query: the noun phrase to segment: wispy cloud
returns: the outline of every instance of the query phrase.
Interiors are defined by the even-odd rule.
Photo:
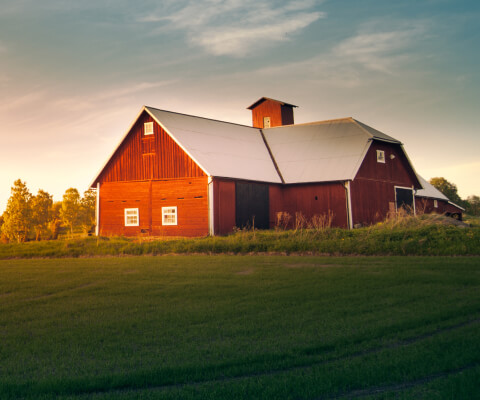
[[[107,113],[117,115],[131,108],[132,97],[136,95],[142,95],[160,87],[164,87],[175,82],[173,81],[162,81],[153,83],[147,82],[135,82],[119,87],[94,93],[65,94],[58,88],[34,88],[31,92],[12,97],[9,102],[0,106],[0,131],[6,131],[14,126],[19,127],[35,126],[40,130],[48,131],[48,127],[62,126],[64,130],[69,132],[69,138],[78,135],[84,135],[88,126],[88,134],[94,134],[95,130],[90,127],[103,126]],[[26,128],[24,132],[30,132]]]
[[[413,44],[428,32],[428,23],[419,22],[415,24],[398,24],[387,29],[379,29],[376,23],[371,23],[363,27],[354,35],[339,42],[323,53],[309,59],[269,67],[261,69],[257,73],[271,76],[273,74],[281,75],[290,74],[306,77],[313,81],[320,81],[331,86],[344,87],[354,87],[366,84],[369,78],[375,79],[387,75],[394,75],[400,73],[414,56]]]
[[[422,22],[418,23],[401,26],[393,30],[378,30],[377,24],[370,24],[366,27],[360,30],[357,35],[347,39],[337,45],[333,50],[333,55],[340,59],[347,60],[369,70],[387,73],[393,70],[395,66],[402,60],[408,57],[407,53],[412,43],[426,33],[426,25]]]
[[[0,116],[3,112],[6,115],[11,112],[17,110],[21,111],[23,108],[30,107],[42,100],[44,100],[47,94],[47,91],[34,89],[31,92],[11,97],[9,101],[3,103],[0,107]]]
[[[142,16],[138,21],[159,24],[157,32],[175,29],[184,31],[190,44],[201,47],[210,54],[242,57],[279,42],[290,40],[292,36],[319,19],[325,17],[325,13],[314,10],[319,2],[312,0],[296,0],[285,3],[279,3],[272,0],[260,2],[256,0],[204,0],[200,1],[188,0],[173,12],[165,10]]]

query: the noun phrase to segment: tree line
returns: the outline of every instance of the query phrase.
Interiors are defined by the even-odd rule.
[[[92,232],[95,226],[95,212],[96,192],[90,189],[84,192],[82,197],[76,188],[67,189],[61,202],[54,202],[52,195],[40,189],[36,195],[32,195],[25,183],[19,179],[14,182],[6,208],[0,219],[0,233],[2,242],[23,242],[33,239],[38,240],[57,239],[61,228],[66,228],[72,236],[74,232],[80,230],[84,233]]]

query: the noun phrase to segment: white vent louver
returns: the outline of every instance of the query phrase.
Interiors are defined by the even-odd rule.
[[[153,122],[147,122],[145,123],[144,124],[144,135],[153,135],[154,133],[153,126]]]

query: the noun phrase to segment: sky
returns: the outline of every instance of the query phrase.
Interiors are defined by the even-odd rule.
[[[263,96],[295,104],[295,122],[300,123],[346,117],[352,117],[402,141],[416,171],[426,179],[442,176],[457,185],[460,196],[480,195],[480,135],[477,115],[480,111],[480,2],[476,0],[324,0],[225,0],[83,0],[0,0],[0,214],[5,209],[13,181],[22,179],[34,195],[40,189],[47,191],[59,202],[66,189],[73,187],[85,191],[117,145],[143,105],[251,126],[251,114],[247,107]]]

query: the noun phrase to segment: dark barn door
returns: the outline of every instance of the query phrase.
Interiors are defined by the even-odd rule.
[[[249,183],[236,182],[235,192],[236,202],[236,226],[240,228],[248,227],[249,228],[253,227],[261,229],[269,229],[269,188],[267,184]]]
[[[400,188],[395,188],[396,194],[396,202],[397,210],[400,210],[400,208],[404,208],[405,210],[409,212],[413,212],[414,208],[414,200],[413,193],[412,189]]]

